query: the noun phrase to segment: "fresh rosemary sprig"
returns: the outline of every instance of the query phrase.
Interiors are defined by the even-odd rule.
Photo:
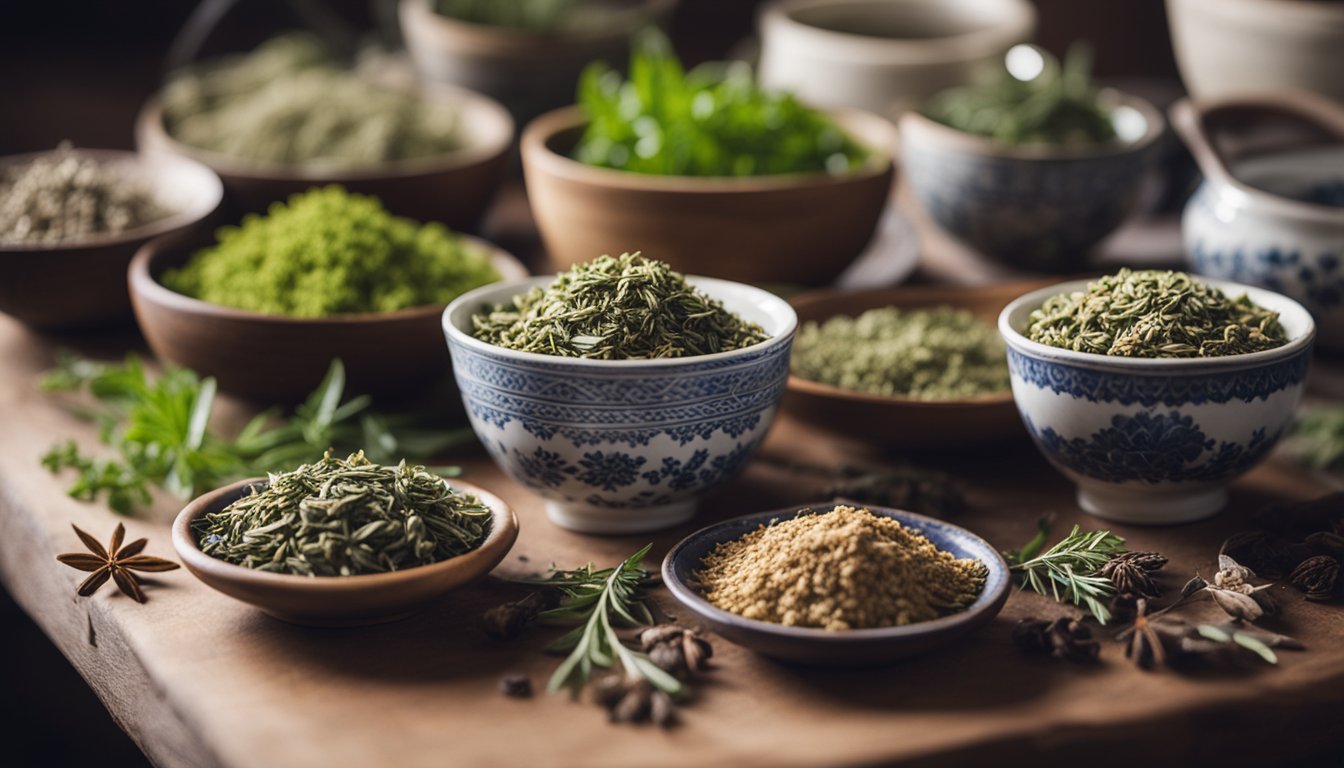
[[[1098,572],[1113,557],[1126,551],[1124,540],[1106,530],[1082,532],[1076,524],[1070,534],[1045,552],[1024,558],[1019,556],[1009,569],[1021,577],[1021,587],[1051,597],[1057,601],[1085,606],[1103,625],[1110,619],[1110,611],[1104,601],[1116,592],[1111,580]],[[1037,538],[1043,538],[1038,531]]]

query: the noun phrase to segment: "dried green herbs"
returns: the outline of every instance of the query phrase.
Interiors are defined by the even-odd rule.
[[[487,254],[437,223],[420,223],[388,213],[376,198],[350,193],[334,185],[291,196],[287,203],[274,203],[266,216],[247,215],[240,225],[220,228],[217,244],[196,252],[184,267],[163,274],[164,286],[207,302],[266,314],[305,317],[396,311],[401,309],[445,304],[468,290],[500,279]]]
[[[262,164],[334,169],[366,168],[387,162],[446,154],[460,147],[455,108],[425,99],[413,92],[384,87],[333,62],[320,42],[310,35],[294,34],[274,38],[248,54],[231,57],[175,75],[163,89],[162,103],[168,133],[187,145]]]
[[[802,324],[794,342],[791,369],[796,376],[854,391],[929,400],[947,400],[1009,391],[1010,381],[1004,344],[996,331],[966,310],[943,306],[930,309],[907,310],[891,307],[868,310],[856,317],[837,316],[820,323],[813,321]]]
[[[489,535],[492,513],[477,497],[454,490],[445,479],[418,466],[374,464],[360,452],[343,459],[326,455],[321,461],[271,476],[266,486],[253,489],[220,511],[206,514],[194,528],[202,551],[213,557],[256,570],[315,577],[347,576],[395,571],[439,562],[477,549]]]
[[[706,599],[719,608],[752,619],[791,626],[820,628],[833,631],[898,626],[931,620],[965,609],[980,596],[988,571],[982,561],[960,558],[941,550],[921,534],[888,517],[840,504],[832,510],[816,515],[805,509],[797,517],[764,525],[736,540],[719,544],[700,564],[696,574]]]
[[[169,213],[159,204],[149,184],[119,169],[73,150],[68,142],[26,164],[8,168],[0,178],[0,245],[52,245],[74,242],[93,236],[116,234],[139,227],[164,217]]]
[[[746,322],[686,282],[683,276],[667,264],[634,253],[617,257],[603,256],[560,274],[552,284],[515,297],[512,302],[473,317],[474,337],[503,348],[556,356],[613,360],[687,357],[734,350],[759,343],[769,338],[759,326]]]
[[[1152,358],[1216,357],[1257,352],[1282,346],[1288,340],[1275,312],[1254,305],[1246,295],[1232,300],[1220,290],[1201,283],[1183,272],[1121,269],[1117,274],[1103,277],[1089,284],[1086,290],[1053,296],[1030,314],[1025,334],[1032,341],[1075,351],[1116,356]]]
[[[601,62],[590,65],[580,80],[577,99],[589,122],[573,156],[583,163],[638,173],[671,176],[732,177],[812,173],[845,174],[861,165],[870,154],[822,113],[807,107],[791,95],[763,90],[755,83],[750,67],[746,63],[706,64],[686,73],[666,38],[655,30],[647,30],[637,39],[627,80]]]

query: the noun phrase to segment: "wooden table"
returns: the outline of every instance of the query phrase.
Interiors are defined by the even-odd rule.
[[[541,629],[505,645],[487,640],[474,624],[484,609],[521,593],[493,578],[403,622],[361,629],[318,630],[286,625],[210,590],[183,570],[160,576],[141,606],[106,588],[90,599],[74,596],[80,574],[55,562],[54,554],[78,549],[71,522],[105,538],[119,519],[100,505],[79,503],[62,494],[67,480],[42,471],[37,459],[53,441],[70,437],[92,446],[94,431],[35,387],[37,374],[52,363],[53,345],[0,318],[0,579],[73,663],[140,747],[160,766],[544,766],[985,764],[992,760],[1020,761],[1082,749],[1102,763],[1206,764],[1220,755],[1236,762],[1339,748],[1337,717],[1344,702],[1344,611],[1308,603],[1287,588],[1275,588],[1287,607],[1276,628],[1306,641],[1309,651],[1283,654],[1280,666],[1188,676],[1137,671],[1109,641],[1096,667],[1023,657],[1009,644],[1010,627],[1024,615],[1058,615],[1064,609],[1032,594],[1014,594],[1001,616],[980,634],[934,653],[886,668],[842,671],[788,667],[718,640],[715,669],[675,730],[609,725],[598,708],[555,695],[515,701],[496,692],[501,674],[523,671],[540,687],[557,661],[538,652],[553,633]],[[956,520],[1004,548],[1021,544],[1044,512],[1059,515],[1057,532],[1077,521],[1096,527],[1076,510],[1070,487],[1023,442],[949,456],[917,457],[959,475],[970,487],[971,510]],[[1168,581],[1174,590],[1193,571],[1211,573],[1219,541],[1270,499],[1310,497],[1324,490],[1290,467],[1271,463],[1236,485],[1230,510],[1208,522],[1165,529],[1116,527],[1134,548],[1159,550],[1171,557]],[[560,530],[545,520],[538,498],[504,478],[482,454],[463,455],[466,478],[495,491],[516,508],[523,530],[501,573],[523,574],[548,564],[613,563],[646,542],[645,537],[590,538]],[[817,500],[805,480],[758,461],[712,500],[692,525],[654,537],[654,565],[670,545],[693,528],[732,515]],[[767,443],[765,455],[828,462],[892,462],[780,418]],[[177,505],[166,499],[149,519],[127,521],[130,537],[149,536],[149,554],[172,555],[167,522]]]

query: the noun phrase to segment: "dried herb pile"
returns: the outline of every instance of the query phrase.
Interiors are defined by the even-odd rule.
[[[830,631],[897,626],[927,621],[965,609],[981,594],[988,571],[980,560],[957,558],[894,519],[840,504],[832,510],[819,514],[802,513],[791,519],[764,525],[737,540],[721,543],[704,558],[696,575],[707,600],[719,608],[752,619],[790,626],[822,628]]]
[[[369,167],[383,163],[445,154],[460,147],[456,110],[447,105],[426,100],[414,92],[384,87],[333,61],[318,39],[305,33],[276,37],[249,53],[225,58],[175,75],[165,86],[161,100],[168,134],[188,145],[260,164],[344,169]]]
[[[1247,296],[1231,299],[1220,290],[1200,282],[1184,272],[1122,269],[1114,275],[1103,277],[1089,284],[1085,290],[1053,296],[1030,314],[1025,334],[1032,341],[1075,351],[1115,356],[1154,358],[1205,358],[1251,353],[1279,347],[1288,342],[1277,313],[1255,305]]]
[[[266,215],[247,215],[240,225],[220,228],[216,244],[199,251],[181,268],[164,273],[162,282],[173,290],[208,302],[266,314],[307,317],[394,311],[409,308],[445,304],[468,290],[500,279],[487,254],[435,222],[423,224],[388,213],[377,198],[350,193],[334,185],[291,196],[287,203],[274,203]]]
[[[965,310],[946,306],[923,310],[906,310],[890,307],[868,310],[856,317],[837,316],[820,323],[812,321],[803,324],[794,341],[791,370],[800,377],[854,391],[929,400],[945,400],[1009,391],[1010,381],[1004,345],[997,332]]]
[[[503,348],[556,356],[613,360],[687,357],[734,350],[760,343],[770,337],[757,325],[745,321],[686,282],[685,278],[667,264],[634,253],[613,257],[605,255],[560,274],[549,286],[534,288],[510,302],[473,317],[474,337]]]
[[[93,236],[118,234],[147,224],[170,214],[158,202],[153,191],[145,181],[128,175],[125,171],[75,151],[68,142],[26,164],[8,168],[0,179],[0,245],[52,245],[74,242]]]
[[[202,550],[212,557],[262,571],[317,577],[347,576],[397,571],[438,562],[478,549],[490,532],[491,510],[473,496],[454,490],[447,481],[419,466],[374,464],[360,452],[341,460],[328,454],[320,461],[270,476],[268,484],[251,492],[199,521],[195,530]]]

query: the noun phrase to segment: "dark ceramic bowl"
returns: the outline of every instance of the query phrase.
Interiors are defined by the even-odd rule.
[[[860,666],[887,663],[939,648],[988,623],[1001,610],[1009,595],[1010,577],[1007,563],[989,543],[972,533],[950,523],[900,510],[868,506],[873,513],[890,517],[926,536],[936,547],[960,558],[975,558],[985,563],[989,571],[981,596],[964,611],[930,621],[898,627],[836,631],[787,626],[745,618],[711,605],[693,585],[693,574],[705,556],[719,544],[739,538],[764,524],[791,518],[802,507],[791,507],[727,520],[695,532],[677,544],[664,559],[662,578],[674,597],[721,636],[744,647],[781,660],[820,666]],[[831,507],[835,502],[820,502],[810,505],[815,509]]]

